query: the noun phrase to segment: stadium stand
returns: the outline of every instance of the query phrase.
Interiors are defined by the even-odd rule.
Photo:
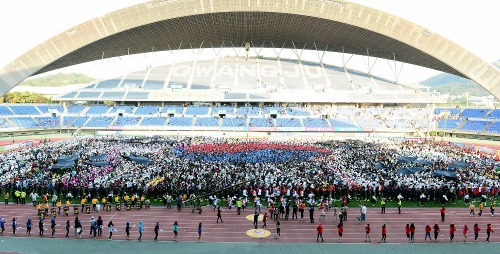
[[[40,115],[40,113],[36,107],[32,105],[10,105],[10,108],[15,114],[20,115]]]

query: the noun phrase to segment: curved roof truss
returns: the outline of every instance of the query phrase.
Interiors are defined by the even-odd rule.
[[[241,46],[245,42],[251,42],[254,46],[316,49],[364,55],[368,51],[370,56],[400,61],[434,69],[468,78],[477,82],[496,97],[500,99],[500,70],[453,42],[418,25],[393,15],[360,5],[340,0],[251,1],[247,0],[155,0],[122,9],[88,21],[59,34],[35,47],[4,67],[0,69],[0,94],[4,94],[27,77],[52,70],[99,59],[146,52],[201,47]]]

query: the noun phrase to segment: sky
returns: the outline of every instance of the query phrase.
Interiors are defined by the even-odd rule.
[[[440,34],[468,49],[489,63],[500,59],[500,40],[498,10],[500,10],[500,0],[352,0],[350,1],[381,10],[406,19],[428,28],[432,32]],[[0,67],[7,64],[11,61],[42,42],[73,26],[77,25],[100,15],[145,1],[139,0],[0,0]],[[133,71],[142,69],[150,64],[154,66],[168,64],[170,53],[164,52],[157,52],[119,58],[101,60],[62,69],[55,72],[81,72],[100,79],[110,78]],[[414,83],[425,79],[440,72],[405,64],[401,73],[401,82]],[[372,73],[394,80],[388,61],[384,60],[376,63]],[[366,58],[356,55],[347,67],[361,70],[366,72]],[[340,54],[328,53],[325,62],[340,65]],[[178,54],[179,59],[189,59],[193,57],[191,50]],[[210,50],[204,50],[200,57],[205,58],[214,58],[214,53]],[[305,56],[307,60],[318,61],[314,52],[306,52]],[[272,55],[273,51],[265,50],[260,53]],[[295,57],[291,52],[284,52],[284,56]],[[230,49],[227,54],[235,54]]]

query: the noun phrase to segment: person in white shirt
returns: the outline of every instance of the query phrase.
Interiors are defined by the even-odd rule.
[[[36,207],[37,202],[37,198],[39,197],[37,193],[33,192],[31,192],[30,196],[32,200],[33,206]]]
[[[367,208],[364,204],[363,202],[361,205],[361,220],[363,223],[366,219]]]

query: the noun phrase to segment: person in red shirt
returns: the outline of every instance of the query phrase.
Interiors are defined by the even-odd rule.
[[[317,241],[318,243],[320,236],[322,240],[322,242],[324,242],[323,235],[322,237],[323,233],[323,229],[322,224],[319,224],[317,228]]]
[[[409,224],[406,224],[405,231],[406,236],[410,242],[410,228]]]
[[[452,242],[454,238],[454,235],[456,231],[456,229],[454,225],[455,224],[450,224],[450,242]]]
[[[267,214],[269,213],[265,213],[263,217],[263,224],[262,228],[267,228],[267,219],[269,215]]]
[[[338,229],[338,236],[339,234],[338,242],[341,242],[342,237],[343,233],[343,222],[340,222],[337,227]]]
[[[492,228],[490,222],[489,224],[488,222],[486,231],[487,235],[486,242],[489,242],[489,240],[491,233],[492,233],[494,232]]]
[[[387,231],[386,224],[383,224],[382,229],[382,238],[380,242],[383,243],[387,242],[386,241],[386,239]]]
[[[429,224],[425,227],[425,239],[423,240],[427,241],[427,236],[431,241],[432,239],[430,233],[432,229],[431,228]]]
[[[474,237],[475,235],[474,241],[475,241],[477,240],[480,229],[478,226],[477,222],[475,225],[474,223],[474,229],[473,227],[474,233]]]
[[[440,208],[441,220],[443,222],[445,222],[445,208],[443,205],[441,209]]]
[[[434,228],[434,242],[437,242],[437,238],[440,231],[440,229],[437,223],[436,223],[433,228]]]
[[[468,227],[465,223],[463,230],[464,242],[468,241],[467,240]]]
[[[370,235],[371,227],[370,229],[370,224],[366,224],[368,225],[365,228],[365,241],[363,242],[371,242]]]

